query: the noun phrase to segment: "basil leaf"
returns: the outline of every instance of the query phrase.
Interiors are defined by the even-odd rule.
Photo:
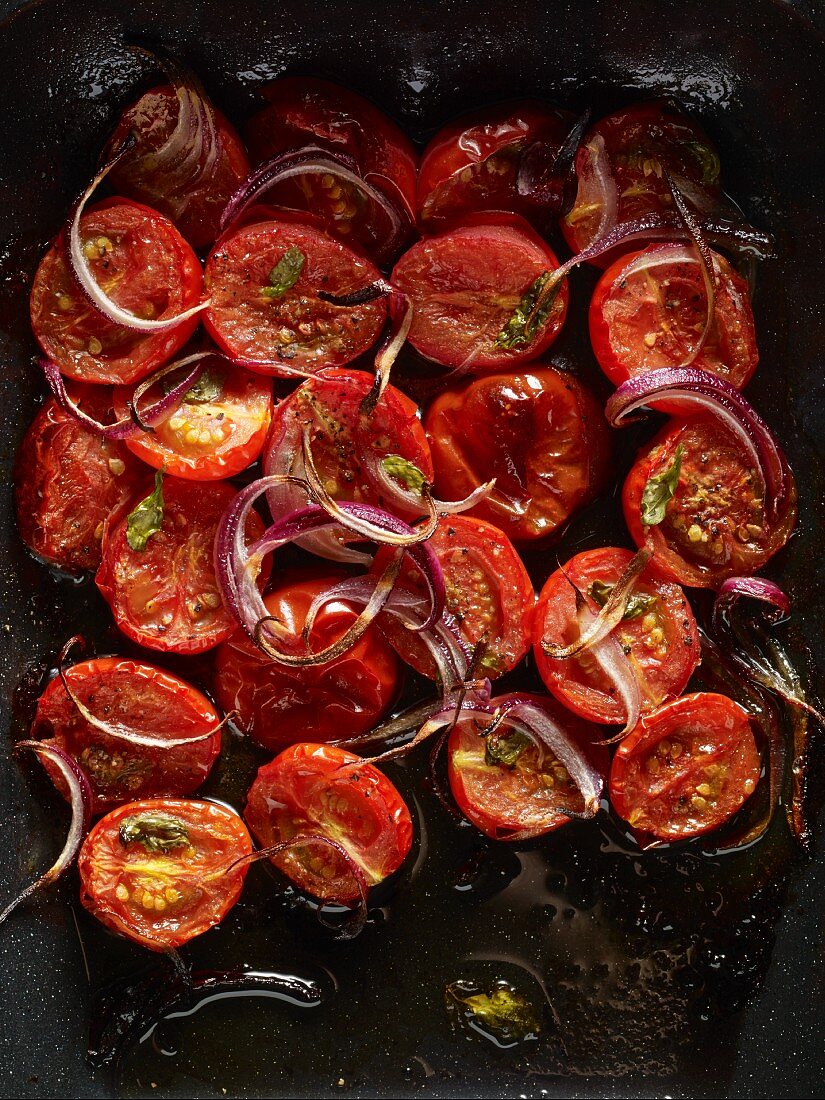
[[[676,491],[679,479],[684,448],[681,442],[677,447],[671,462],[665,469],[649,478],[644,488],[641,501],[641,521],[646,526],[654,526],[660,524],[664,519],[667,506]]]
[[[498,766],[513,767],[521,755],[532,743],[531,738],[519,730],[513,730],[499,737],[494,733],[485,737],[485,765],[490,766]]]
[[[176,848],[192,846],[185,822],[164,813],[147,814],[129,816],[121,821],[118,834],[121,843],[125,846],[131,843],[139,843],[150,853],[168,852]]]
[[[426,478],[419,468],[398,454],[392,454],[382,458],[382,466],[390,476],[404,483],[408,489],[420,493],[426,483]]]
[[[547,271],[540,275],[523,295],[517,308],[496,337],[496,344],[500,347],[509,349],[530,344],[552,311],[557,295],[562,284],[560,279],[552,288],[538,306],[543,291],[552,277],[553,272]]]
[[[640,616],[652,607],[657,601],[657,597],[650,593],[639,592],[630,594],[622,620],[631,620]],[[590,596],[599,606],[604,607],[608,600],[615,586],[607,584],[600,580],[595,580],[589,587],[588,591]]]
[[[445,1002],[448,1013],[455,1022],[469,1024],[495,1034],[505,1045],[511,1045],[529,1038],[535,1039],[542,1031],[542,1022],[532,1003],[523,995],[504,982],[497,982],[489,992],[471,992],[472,986],[467,982],[460,981],[449,984],[445,990]]]
[[[138,503],[127,519],[127,542],[132,551],[143,551],[149,538],[161,529],[164,513],[164,504],[162,483],[164,478],[161,470],[155,472],[155,486],[153,492]]]
[[[223,371],[206,368],[201,374],[189,390],[184,394],[183,402],[193,404],[212,403],[220,400],[223,394],[225,375]]]
[[[304,266],[306,257],[296,246],[291,245],[278,262],[271,270],[269,276],[269,285],[262,288],[262,294],[269,298],[280,298],[295,285]]]

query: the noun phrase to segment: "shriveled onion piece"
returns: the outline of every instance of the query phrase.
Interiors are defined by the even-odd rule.
[[[589,107],[578,117],[558,148],[545,141],[534,141],[525,146],[520,155],[516,183],[517,194],[541,204],[549,215],[563,217],[569,212],[576,198],[577,180],[575,165],[577,153],[591,116]]]
[[[58,673],[66,695],[86,722],[94,728],[110,737],[134,745],[160,749],[166,749],[198,743],[212,738],[237,712],[231,711],[219,722],[205,733],[183,738],[165,738],[145,733],[138,729],[97,716],[83,702],[72,689],[66,674],[65,663],[68,655],[75,646],[85,647],[85,641],[81,635],[75,635],[66,642],[61,651],[58,660]]]
[[[759,470],[765,487],[765,508],[769,517],[774,519],[781,515],[791,490],[792,476],[787,459],[771,430],[749,403],[735,388],[721,378],[696,368],[664,368],[637,375],[622,383],[607,402],[606,416],[610,424],[615,427],[628,420],[632,413],[661,399],[666,400],[669,408],[675,407],[687,413],[709,413],[721,421],[740,441],[754,466]]]
[[[90,269],[84,252],[80,231],[80,222],[87,203],[99,185],[115,165],[119,164],[135,143],[127,139],[108,162],[101,168],[70,210],[67,225],[68,256],[71,269],[82,291],[97,311],[114,323],[131,330],[147,333],[156,333],[169,330],[201,312],[209,303],[208,299],[172,317],[160,319],[146,319],[120,307],[105,292],[95,279]]]
[[[789,615],[791,606],[789,597],[776,583],[758,576],[727,578],[721,585],[715,598],[713,610],[713,626],[716,631],[723,627],[722,617],[728,615],[740,598],[747,597],[768,605],[765,611],[774,621]]]
[[[706,342],[713,324],[717,283],[713,256],[700,227],[696,216],[686,202],[680,189],[665,166],[664,174],[677,210],[695,246],[703,279],[706,301],[706,313],[705,322],[698,341],[687,360],[680,366],[688,366],[694,361]]]
[[[92,790],[87,778],[75,760],[67,753],[57,746],[34,740],[23,740],[14,745],[14,751],[31,750],[40,758],[48,759],[61,773],[69,792],[72,817],[66,843],[51,868],[29,885],[0,912],[0,925],[24,901],[40,889],[53,883],[62,875],[75,859],[90,822],[93,802]]]

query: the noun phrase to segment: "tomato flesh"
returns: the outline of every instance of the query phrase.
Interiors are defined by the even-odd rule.
[[[72,274],[65,253],[65,241],[62,233],[39,265],[34,278],[30,300],[31,325],[42,350],[67,376],[82,381],[118,384],[138,381],[168,361],[185,344],[199,323],[196,315],[167,330],[145,334],[109,321],[91,305]],[[149,207],[117,197],[88,208],[80,220],[80,234],[88,264],[95,281],[117,305],[141,318],[159,320],[176,315],[199,303],[202,286],[202,269],[193,251],[170,221]]]
[[[75,758],[92,786],[95,815],[128,801],[148,798],[179,797],[193,793],[206,779],[222,748],[218,712],[203,694],[184,681],[153,666],[117,657],[106,657],[82,662],[64,671],[73,694],[97,716],[115,726],[120,725],[157,738],[169,740],[196,737],[215,729],[214,736],[191,744],[165,748],[136,745],[101,731],[85,719],[68,696],[59,676],[52,680],[41,695],[32,727],[32,737],[46,740]],[[60,772],[46,757],[43,762],[62,794],[67,794]]]
[[[659,567],[679,583],[697,587],[716,587],[727,577],[754,574],[787,542],[796,521],[796,488],[792,483],[789,499],[780,517],[774,520],[766,512],[764,487],[761,477],[734,434],[716,418],[701,416],[671,420],[640,454],[626,479],[623,492],[624,514],[631,534],[638,546],[650,538]],[[672,465],[678,445],[683,447],[679,480],[674,495],[667,505],[662,523],[646,528],[641,521],[641,501],[647,481]]]
[[[400,868],[412,845],[412,823],[409,810],[394,785],[382,772],[352,753],[330,745],[293,744],[260,770],[249,792],[244,816],[257,842],[266,847],[311,834],[325,836],[340,843],[361,869],[370,887],[379,883]],[[343,857],[328,845],[318,843],[297,845],[274,857],[271,861],[304,892],[323,900],[354,901],[359,895],[357,884]]]
[[[82,904],[108,928],[155,952],[179,947],[220,922],[239,898],[247,870],[246,865],[230,869],[233,862],[252,852],[251,838],[241,818],[229,809],[208,802],[178,799],[149,799],[120,806],[101,819],[87,836],[78,858]],[[159,815],[172,820],[181,827],[188,842],[167,850],[151,851],[140,840],[124,844],[121,838],[121,828],[128,819],[144,819]]]
[[[547,656],[542,649],[542,641],[567,646],[579,638],[574,585],[584,594],[589,607],[596,613],[600,608],[591,591],[593,584],[615,585],[633,556],[627,549],[605,548],[578,554],[550,576],[539,596],[534,623],[533,644],[537,669],[548,691],[575,713],[598,723],[619,723],[627,720],[626,709],[615,688],[589,651],[572,658],[558,659]],[[633,597],[644,602],[641,612],[620,622],[614,632],[635,671],[642,690],[642,714],[647,713],[681,693],[699,662],[700,645],[696,622],[682,588],[663,577],[656,568],[648,565],[633,588]]]
[[[373,625],[344,656],[320,666],[292,668],[270,661],[240,629],[217,651],[215,667],[215,694],[221,706],[238,711],[237,724],[260,745],[275,752],[298,741],[322,741],[351,738],[372,728],[386,711],[397,695],[399,672],[396,655]],[[327,572],[319,576],[317,571],[287,573],[264,599],[267,610],[299,638],[313,598],[327,591],[345,575]],[[357,617],[351,605],[339,600],[331,602],[318,613],[309,641],[314,652],[336,642]]]
[[[673,701],[640,720],[639,724],[619,745],[611,767],[609,786],[611,802],[617,813],[638,830],[664,840],[684,840],[718,828],[740,808],[756,788],[760,774],[760,759],[747,711],[731,699],[714,693],[696,693]]]
[[[591,394],[571,376],[550,367],[537,366],[522,373],[489,375],[438,396],[425,414],[424,423],[432,449],[437,493],[441,499],[461,499],[492,478],[497,480],[493,492],[469,513],[499,526],[515,543],[543,538],[560,529],[575,511],[593,499],[605,479],[609,447],[608,431],[601,409]]]

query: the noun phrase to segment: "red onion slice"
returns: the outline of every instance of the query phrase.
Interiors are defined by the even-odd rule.
[[[36,879],[0,912],[0,925],[25,900],[42,888],[56,881],[67,869],[76,857],[90,822],[93,802],[92,790],[87,778],[74,759],[56,745],[25,739],[14,746],[15,753],[25,749],[33,751],[38,757],[48,759],[61,773],[69,792],[72,817],[68,834],[63,848],[51,868]]]
[[[716,631],[722,626],[722,617],[728,615],[740,598],[747,597],[768,605],[767,615],[775,622],[790,615],[791,606],[789,597],[776,583],[758,576],[728,578],[721,584],[714,602],[713,613],[713,626]]]
[[[741,443],[754,466],[760,472],[765,488],[765,509],[769,517],[774,519],[781,515],[788,500],[792,482],[792,475],[786,458],[771,430],[742,395],[727,382],[716,376],[694,368],[663,368],[635,376],[622,383],[607,402],[606,415],[610,424],[615,427],[626,421],[632,413],[665,398],[669,408],[675,407],[688,413],[707,412],[721,421]]]

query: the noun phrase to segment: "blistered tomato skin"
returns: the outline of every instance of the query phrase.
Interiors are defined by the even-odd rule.
[[[583,593],[591,610],[597,614],[601,606],[593,597],[594,586],[615,586],[633,556],[630,551],[617,548],[603,548],[578,554],[550,576],[539,595],[534,622],[533,647],[537,670],[549,692],[576,714],[597,723],[618,724],[627,721],[626,707],[617,695],[616,687],[600,668],[590,652],[559,660],[544,653],[542,642],[568,646],[579,638],[574,585]],[[682,589],[649,563],[634,586],[630,599],[635,598],[635,613],[620,622],[613,633],[622,646],[640,682],[643,715],[680,694],[698,664],[700,652],[699,637],[695,618]]]
[[[86,837],[78,858],[81,887],[81,901],[86,909],[111,930],[155,952],[177,948],[219,923],[239,899],[248,866],[232,866],[253,851],[248,830],[238,814],[210,802],[178,799],[149,799],[124,805],[104,816]],[[144,839],[126,839],[136,834]]]
[[[380,770],[352,753],[330,745],[308,743],[293,745],[260,769],[248,795],[244,818],[262,848],[311,835],[327,837],[339,843],[359,867],[368,886],[375,886],[399,869],[411,849],[413,832],[409,810],[394,785]],[[296,844],[271,860],[303,891],[321,899],[345,903],[357,900],[360,893],[357,882],[343,857],[326,843]]]
[[[76,380],[104,384],[136,383],[173,358],[197,328],[198,314],[169,329],[147,334],[110,322],[91,305],[71,272],[66,254],[65,237],[62,233],[38,266],[29,303],[33,331],[45,355],[57,364],[63,374]],[[80,232],[85,258],[94,279],[117,306],[145,319],[162,320],[188,310],[201,300],[202,270],[194,252],[171,222],[150,207],[115,197],[88,208],[80,220]]]
[[[758,786],[761,764],[748,714],[736,701],[714,693],[698,693],[678,699],[642,718],[636,728],[620,743],[611,766],[609,789],[611,802],[617,813],[635,829],[666,841],[686,840],[720,827],[742,806]]]

